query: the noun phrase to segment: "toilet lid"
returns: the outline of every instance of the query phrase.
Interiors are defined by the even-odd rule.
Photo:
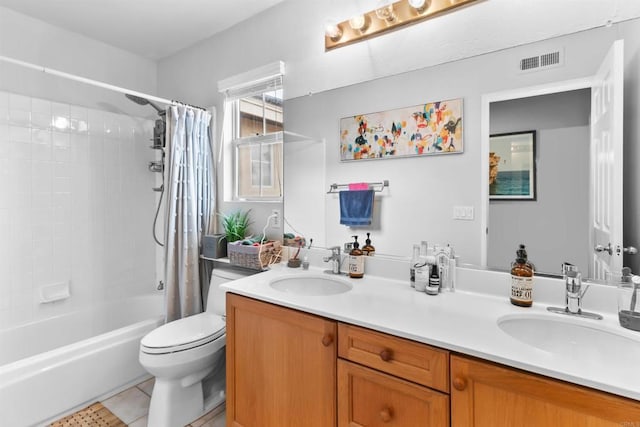
[[[209,313],[203,313],[170,322],[161,326],[152,331],[142,338],[141,343],[141,348],[144,353],[166,353],[179,351],[188,349],[203,345],[220,337],[225,334],[225,322],[221,316]]]

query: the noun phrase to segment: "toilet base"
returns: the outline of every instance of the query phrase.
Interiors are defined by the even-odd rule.
[[[156,378],[149,409],[148,422],[148,426],[161,427],[183,427],[203,415],[204,411],[204,403],[202,386],[202,382],[199,381],[189,386],[183,387],[180,380],[159,380]]]

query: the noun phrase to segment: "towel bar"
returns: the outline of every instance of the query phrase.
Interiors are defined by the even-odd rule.
[[[384,190],[384,188],[389,186],[389,180],[384,180],[381,182],[370,182],[366,184],[376,192],[380,192]],[[340,188],[348,188],[350,184],[338,184],[334,183],[330,185],[330,190],[326,194],[339,193]]]

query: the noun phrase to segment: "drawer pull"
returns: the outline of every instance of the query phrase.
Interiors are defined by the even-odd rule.
[[[392,408],[386,407],[380,411],[380,419],[385,423],[391,421],[393,414]]]
[[[325,334],[322,339],[322,344],[326,347],[330,346],[333,342],[333,338],[332,334]]]
[[[456,377],[453,381],[453,386],[456,390],[460,391],[464,391],[466,389],[467,383],[466,379],[460,377]]]
[[[392,352],[390,349],[385,349],[381,351],[379,355],[382,360],[386,362],[392,360],[393,353]]]

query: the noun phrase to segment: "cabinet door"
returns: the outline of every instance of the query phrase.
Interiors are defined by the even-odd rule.
[[[338,364],[338,426],[343,427],[449,427],[449,396],[431,389],[339,359]]]
[[[227,298],[227,425],[238,427],[325,427],[336,426],[336,323],[322,318],[228,293]]]
[[[511,427],[515,426],[540,427],[556,426],[579,427],[603,427],[640,426],[640,402],[612,395],[606,393],[493,364],[461,356],[451,356],[451,413],[452,427]]]

